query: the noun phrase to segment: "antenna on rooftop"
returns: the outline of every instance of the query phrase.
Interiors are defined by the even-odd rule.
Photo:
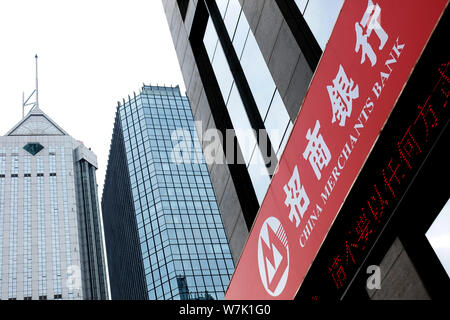
[[[35,58],[36,78],[36,86],[32,93],[30,94],[26,100],[25,101],[25,96],[23,91],[22,100],[22,120],[25,116],[25,107],[28,106],[32,106],[30,110],[30,111],[36,107],[39,107],[38,87],[38,57],[36,53]],[[35,95],[35,101],[33,102],[34,101],[29,102],[33,95]]]

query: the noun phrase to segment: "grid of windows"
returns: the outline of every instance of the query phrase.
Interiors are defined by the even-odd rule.
[[[108,270],[110,281],[111,299],[116,300],[146,300],[148,297],[139,240],[138,236],[134,206],[134,201],[131,193],[129,169],[126,157],[124,141],[119,110],[117,110],[114,125],[101,203],[103,216],[105,240],[108,258]]]
[[[52,267],[53,287],[54,295],[62,295],[61,263],[60,248],[59,228],[58,195],[56,167],[56,149],[53,147],[49,147],[49,166],[50,178],[49,176],[50,184],[50,211],[51,223],[52,263]]]
[[[234,267],[206,164],[201,162],[175,164],[170,161],[174,143],[171,138],[173,131],[182,128],[190,133],[195,145],[199,144],[194,125],[192,113],[187,98],[181,96],[178,88],[152,87],[145,86],[140,95],[123,104],[119,109],[122,126],[139,237],[149,299],[181,299],[181,289],[177,282],[177,276],[185,277],[188,289],[191,294],[207,294],[216,299],[223,299]]]
[[[66,163],[66,157],[65,148],[61,146],[60,150],[61,166],[61,175],[60,175],[62,183],[63,210],[64,212],[64,227],[65,247],[65,251],[67,274],[67,278],[71,279],[72,275],[71,268],[68,267],[72,265],[71,253],[70,228],[69,215],[70,215],[69,211],[68,194],[67,174]],[[74,297],[74,287],[68,279],[69,284],[67,287],[67,299],[71,301]],[[66,156],[72,157],[72,151]]]
[[[38,289],[39,297],[46,296],[47,292],[47,286],[46,263],[46,232],[45,213],[44,180],[44,168],[42,156],[38,156],[37,160],[37,207],[38,229]]]
[[[23,293],[24,297],[32,297],[32,227],[31,190],[31,161],[30,156],[26,155],[23,159],[24,159],[24,186],[23,219],[23,259],[24,263],[23,268]]]
[[[8,287],[8,299],[16,299],[17,293],[17,253],[18,231],[18,170],[19,164],[18,149],[13,147],[12,151],[11,174],[10,208],[10,212],[9,247],[9,264]]]
[[[58,136],[52,129],[53,122],[37,108],[33,110],[16,125],[15,129],[4,136],[0,136],[0,299],[94,299],[106,299],[107,295],[103,270],[104,264],[101,247],[96,240],[101,236],[97,219],[99,214],[95,176],[96,155],[79,142],[58,129]],[[90,167],[89,171],[78,173],[76,169],[79,163],[88,163]],[[46,128],[52,131],[51,135],[44,135],[38,124],[47,123]],[[78,190],[78,181],[88,181],[89,187]],[[24,129],[30,135],[22,135]],[[93,245],[87,248],[86,243]],[[84,221],[79,217],[87,217]]]
[[[21,151],[19,147],[0,148],[0,258],[5,253],[4,258],[0,259],[0,280],[5,279],[4,297],[11,299],[33,299],[33,288],[38,289],[40,297],[50,296],[56,299],[62,299],[63,293],[64,279],[62,261],[67,261],[67,278],[73,274],[70,247],[71,232],[70,223],[74,223],[70,216],[68,197],[73,190],[66,185],[68,179],[65,160],[73,161],[73,152],[69,149],[64,159],[64,148],[50,147],[47,154],[41,153],[33,155],[30,153]],[[75,287],[67,285],[68,295],[64,298],[73,299]],[[64,220],[60,216],[62,200],[64,204]],[[59,150],[61,150],[61,157],[57,156]],[[48,289],[55,291],[49,295]],[[61,252],[61,247],[65,248],[65,252]],[[50,289],[47,281],[51,281]],[[64,221],[64,229],[61,228]]]
[[[6,164],[6,156],[5,149],[1,147],[0,152],[0,288],[2,288],[2,280],[3,258],[2,260],[3,254],[3,225],[4,217],[5,195],[5,186]]]

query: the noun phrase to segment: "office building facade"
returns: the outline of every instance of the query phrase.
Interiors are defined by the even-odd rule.
[[[312,79],[344,3],[344,0],[291,0],[162,0],[169,27],[187,90],[195,120],[200,121],[199,134],[204,135],[211,127],[223,131],[222,148],[224,154],[230,153],[229,139],[225,132],[231,129],[235,131],[238,153],[242,152],[243,164],[228,158],[226,163],[207,163],[209,169],[235,264],[239,259],[258,211],[262,203],[287,140],[298,115]],[[449,282],[440,262],[423,235],[419,246],[412,240],[413,236],[404,232],[400,225],[383,229],[392,231],[389,235],[385,234],[378,241],[378,245],[369,250],[372,254],[358,270],[358,276],[350,276],[345,286],[337,288],[331,273],[327,271],[332,265],[331,249],[347,231],[338,220],[331,230],[336,236],[328,236],[296,297],[307,298],[322,296],[330,299],[359,298],[384,299],[404,297],[421,298],[436,298],[438,283]],[[383,285],[384,290],[366,290],[364,267],[368,267],[369,260],[374,265],[383,265],[383,275],[390,274]],[[432,217],[423,228],[427,229],[447,200],[442,194],[427,189],[425,193],[441,194]],[[357,200],[357,189],[353,188],[343,207],[342,212],[349,212],[349,203]],[[438,53],[442,49],[434,43],[435,58],[442,66],[446,63]],[[409,270],[408,280],[399,285],[402,275],[401,270]],[[420,257],[423,253],[433,261],[425,267]],[[255,130],[254,138],[240,134],[242,130]],[[366,1],[365,6],[378,9],[376,1]],[[380,158],[384,151],[379,151],[371,156]],[[264,129],[268,132],[266,138],[259,136]],[[365,189],[361,175],[359,190]],[[349,213],[342,213],[339,217],[344,220]],[[202,141],[203,148],[207,149],[208,141]],[[440,275],[430,280],[427,274]],[[427,60],[422,63],[435,67]],[[355,36],[353,28],[348,35]],[[328,294],[320,293],[319,287]]]
[[[164,7],[190,100],[195,120],[202,123],[201,134],[214,127],[223,132],[222,148],[225,154],[232,152],[226,145],[232,143],[225,138],[227,129],[235,130],[237,138],[237,153],[241,152],[244,162],[210,163],[209,168],[223,217],[234,260],[238,260],[255,217],[267,191],[273,174],[296,119],[302,101],[343,2],[339,1],[310,1],[307,7],[305,1],[263,1],[253,0],[187,1],[163,0]],[[254,136],[240,134],[250,130],[255,130]],[[320,15],[326,6],[327,16]]]
[[[23,119],[4,136],[0,137],[0,300],[51,300],[108,299],[108,293],[101,230],[101,220],[98,203],[96,177],[97,160],[95,154],[81,143],[73,138],[36,106]]]
[[[213,189],[196,133],[191,109],[187,98],[181,95],[179,87],[144,86],[140,93],[119,104],[117,110],[102,199],[102,207],[112,299],[188,300],[207,299],[222,299],[234,269],[233,262]]]

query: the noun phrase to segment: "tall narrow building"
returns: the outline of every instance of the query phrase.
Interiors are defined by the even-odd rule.
[[[112,299],[189,300],[208,299],[222,299],[234,269],[234,265],[209,174],[195,130],[192,112],[187,98],[181,95],[179,87],[144,86],[140,93],[118,105],[102,199],[102,208]],[[182,150],[192,150],[182,156],[181,162],[176,160]]]
[[[39,300],[62,299],[66,300],[91,299],[107,299],[108,295],[98,202],[96,178],[97,159],[94,153],[72,137],[36,106],[25,117],[4,136],[0,137],[0,300]]]

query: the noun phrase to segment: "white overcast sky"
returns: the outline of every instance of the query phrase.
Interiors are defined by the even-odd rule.
[[[185,88],[161,0],[79,0],[75,1],[61,0],[18,0],[10,1],[0,0],[0,135],[4,134],[22,119],[22,91],[27,96],[35,89],[35,54],[39,55],[39,102],[41,109],[72,136],[92,149],[97,154],[99,166],[97,173],[99,188],[99,198],[101,197],[117,102],[140,90],[142,84],[179,85],[184,95]]]

